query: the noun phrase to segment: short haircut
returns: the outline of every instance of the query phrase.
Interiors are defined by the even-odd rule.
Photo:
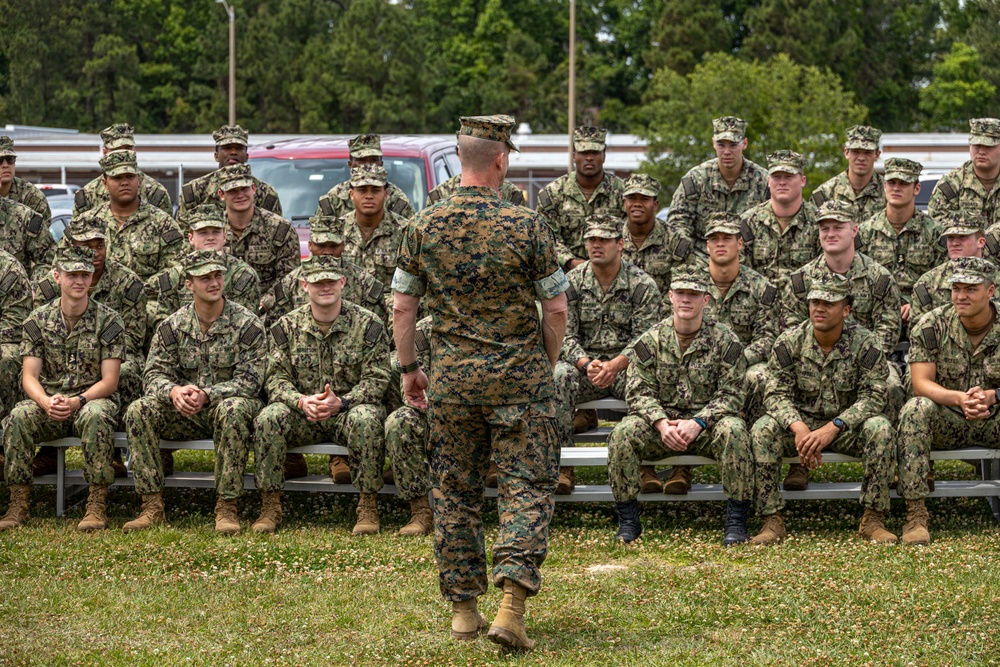
[[[463,171],[467,171],[481,174],[489,171],[496,157],[509,150],[504,142],[483,139],[462,134],[459,138],[460,161]]]

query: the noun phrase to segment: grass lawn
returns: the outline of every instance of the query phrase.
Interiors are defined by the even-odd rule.
[[[792,538],[777,548],[720,548],[723,503],[657,503],[644,506],[642,540],[628,547],[613,544],[614,510],[607,504],[559,504],[553,523],[542,593],[528,602],[529,634],[540,644],[533,654],[505,655],[486,639],[460,644],[449,639],[450,607],[439,598],[431,537],[404,540],[393,534],[406,520],[406,505],[390,496],[379,500],[383,532],[371,538],[352,538],[354,496],[293,493],[286,497],[286,522],[275,536],[216,537],[213,530],[213,491],[168,488],[166,495],[168,525],[144,534],[124,535],[119,528],[138,512],[139,500],[129,488],[110,493],[111,529],[100,534],[79,535],[73,527],[82,515],[82,498],[65,519],[54,517],[54,488],[34,489],[31,526],[0,535],[0,665],[643,665],[998,665],[1000,659],[1000,532],[983,499],[930,500],[933,544],[925,549],[862,544],[855,535],[861,511],[856,502],[792,502],[785,516]],[[972,477],[968,464],[937,462],[937,479]],[[210,459],[202,452],[179,453],[178,467],[211,470]],[[252,491],[240,503],[245,530],[259,512],[259,495]],[[825,466],[818,478],[857,478],[857,465]],[[479,605],[489,620],[495,614],[501,594],[492,588]],[[906,506],[895,500],[890,528],[899,534]],[[487,502],[487,543],[496,535],[496,506]],[[585,482],[600,482],[604,469],[577,470]],[[714,469],[696,470],[696,481],[713,478]],[[0,511],[6,510],[7,486],[0,484]],[[310,466],[320,473],[325,461],[310,456]]]

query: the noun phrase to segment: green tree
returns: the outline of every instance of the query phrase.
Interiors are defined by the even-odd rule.
[[[933,78],[927,86],[920,90],[920,108],[927,114],[926,129],[933,131],[946,131],[961,130],[968,127],[968,119],[986,115],[989,109],[996,107],[997,88],[982,77],[982,67],[979,55],[974,48],[961,42],[954,42],[950,52],[933,66]]]
[[[706,53],[725,52],[731,49],[733,38],[731,26],[726,20],[721,4],[702,0],[666,0],[663,11],[656,26],[651,47],[645,58],[652,68],[666,67],[682,75],[690,73]]]
[[[711,123],[714,116],[735,115],[748,121],[748,158],[765,165],[767,153],[780,149],[792,149],[806,155],[808,183],[817,186],[842,168],[843,129],[864,120],[866,111],[829,71],[797,64],[783,54],[767,61],[747,61],[725,54],[708,55],[687,77],[666,68],[657,71],[645,98],[644,125],[638,132],[649,141],[649,159],[642,169],[657,177],[670,191],[688,169],[714,155],[711,143]]]

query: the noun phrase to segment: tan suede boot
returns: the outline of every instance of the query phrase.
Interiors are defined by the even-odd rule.
[[[880,544],[886,544],[895,543],[898,541],[896,536],[885,528],[883,513],[871,508],[866,508],[861,521],[859,529],[859,533],[862,539]]]
[[[0,531],[5,531],[26,524],[29,519],[30,497],[30,485],[25,484],[21,485],[11,485],[10,490],[10,503],[7,513],[0,520]]]
[[[285,481],[304,477],[308,475],[308,466],[303,454],[297,453],[287,453],[283,468],[283,474]]]
[[[558,495],[569,495],[575,488],[575,471],[573,467],[561,467],[559,471],[559,475],[557,487],[555,493]]]
[[[795,463],[789,465],[789,471],[783,481],[783,489],[786,491],[796,491],[805,490],[808,486],[808,470],[800,464]]]
[[[407,524],[398,531],[398,535],[403,536],[422,536],[432,533],[434,529],[433,514],[429,504],[428,497],[424,495],[417,498],[410,500],[410,518]]]
[[[237,501],[224,499],[220,497],[217,501],[215,508],[215,513],[216,517],[215,528],[216,532],[231,535],[236,535],[241,532],[240,521],[239,523]]]
[[[690,466],[673,466],[670,476],[663,484],[663,493],[670,495],[685,495],[691,490],[691,481],[692,475]]]
[[[785,528],[783,519],[779,512],[764,517],[761,530],[750,542],[755,545],[770,545],[779,543],[784,540],[787,535]]]
[[[473,640],[487,628],[486,620],[478,611],[476,597],[468,600],[452,603],[453,609],[451,628],[451,637],[459,640]]]
[[[32,476],[35,477],[57,473],[57,453],[55,447],[47,446],[41,446],[33,458],[32,463]]]
[[[165,514],[162,493],[154,493],[152,494],[143,494],[143,499],[141,512],[137,518],[127,523],[123,526],[123,531],[127,533],[135,531],[145,530],[150,528],[165,521]]]
[[[909,545],[926,545],[930,543],[930,537],[928,528],[929,520],[929,514],[923,499],[917,500],[907,500],[907,523],[904,525],[902,533],[902,543]]]
[[[349,466],[346,459],[342,456],[332,454],[329,458],[329,470],[332,481],[337,484],[351,484],[351,475]]]
[[[358,519],[352,531],[353,535],[362,535],[377,534],[380,527],[376,501],[377,494],[373,493],[360,493],[357,509],[357,515]]]
[[[573,420],[574,433],[583,433],[597,428],[599,424],[598,416],[596,410],[591,409],[576,411]]]
[[[642,493],[659,493],[663,491],[663,482],[657,477],[654,466],[640,466],[640,489]]]
[[[107,486],[91,484],[89,487],[89,493],[87,502],[85,515],[77,527],[78,531],[87,532],[98,530],[103,530],[107,528],[106,506]]]
[[[498,480],[498,470],[495,461],[491,460],[489,466],[484,482],[486,488],[497,488]]]
[[[503,589],[504,593],[500,608],[488,632],[488,637],[492,642],[512,650],[530,650],[534,648],[535,642],[527,637],[526,630],[523,621],[523,616],[525,612],[525,601],[528,591],[509,579],[505,579]]]
[[[270,492],[262,492],[262,507],[260,515],[256,521],[252,526],[251,531],[258,533],[274,533],[282,520],[282,513],[281,496],[280,491],[272,491]]]

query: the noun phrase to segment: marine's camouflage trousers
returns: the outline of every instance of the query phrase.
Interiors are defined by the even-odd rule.
[[[428,411],[430,462],[434,482],[435,552],[441,593],[447,601],[461,601],[480,596],[488,587],[487,568],[481,510],[484,499],[484,480],[492,453],[498,472],[498,533],[493,548],[493,584],[499,588],[508,579],[526,589],[529,595],[537,594],[541,584],[540,568],[547,555],[549,523],[554,509],[553,495],[558,477],[557,455],[559,446],[554,408],[549,401],[514,405],[470,405],[432,402]]]
[[[883,414],[892,424],[896,424],[901,410],[907,399],[907,395],[909,390],[908,383],[900,373],[898,368],[895,364],[889,363],[889,374],[887,379],[886,400],[886,404]]]
[[[922,499],[928,495],[926,480],[929,472],[929,455],[932,450],[946,450],[970,447],[1000,448],[1000,416],[996,413],[983,420],[967,420],[958,409],[942,406],[925,397],[915,397],[907,402],[900,414],[897,441],[897,453],[899,481],[897,491],[903,498],[910,500]]]
[[[886,416],[879,415],[868,419],[857,429],[850,430],[838,436],[824,451],[862,458],[863,477],[859,502],[865,507],[884,512],[888,511],[890,503],[889,488],[895,468],[895,432]],[[756,486],[758,511],[762,516],[776,513],[785,507],[779,483],[782,456],[797,456],[794,434],[768,414],[756,421],[751,430],[756,472]],[[811,430],[818,428],[830,420],[802,417]]]
[[[624,401],[627,371],[618,374],[610,387],[600,388],[593,385],[586,373],[581,372],[572,364],[559,360],[555,366],[554,377],[556,391],[554,401],[558,425],[558,431],[561,447],[574,447],[573,419],[576,404],[612,396]]]
[[[280,491],[284,486],[283,470],[287,449],[295,447],[327,442],[347,447],[349,451],[348,460],[353,485],[360,493],[376,493],[383,487],[382,474],[385,456],[384,422],[386,413],[381,405],[361,404],[352,406],[346,414],[338,414],[321,422],[310,422],[300,410],[291,408],[282,403],[270,403],[255,419],[253,444],[256,464],[255,481],[261,492]]]
[[[23,398],[23,392],[21,388],[20,375],[22,367],[22,358],[17,353],[16,346],[4,345],[0,358],[0,417],[6,414],[17,402]],[[9,346],[13,351],[7,350]]]
[[[31,465],[37,443],[73,436],[80,437],[84,456],[84,479],[88,484],[109,485],[114,481],[114,472],[111,466],[114,441],[114,434],[118,416],[118,403],[114,398],[92,399],[80,410],[65,421],[55,421],[49,418],[43,409],[32,400],[18,402],[3,421],[3,441],[6,458],[5,473],[8,484],[28,484],[32,482]]]
[[[117,393],[121,405],[129,406],[135,401],[143,397],[144,391],[142,375],[143,371],[143,362],[137,361],[133,359],[128,359],[121,366]],[[124,410],[121,416],[121,420],[124,420]]]
[[[130,450],[132,455],[132,470],[136,492],[146,495],[163,491],[164,477],[159,445],[161,440],[183,440],[212,438],[215,449],[215,477],[217,496],[227,500],[236,500],[244,492],[243,479],[251,438],[251,427],[254,415],[263,407],[261,401],[255,398],[231,397],[209,406],[191,417],[182,416],[171,402],[165,402],[155,396],[146,396],[134,402],[127,408],[124,421]]]
[[[619,502],[635,500],[640,492],[640,465],[643,460],[656,460],[679,454],[664,444],[658,431],[644,419],[635,415],[624,418],[613,430],[608,439],[608,471],[610,483],[615,500]],[[754,467],[749,434],[742,419],[735,417],[724,417],[694,440],[683,454],[708,457],[718,460],[725,496],[733,500],[751,500],[754,495]]]
[[[431,487],[427,448],[429,433],[429,428],[425,412],[409,406],[402,406],[388,416],[385,422],[385,445],[394,477],[398,496],[407,501],[426,495]]]
[[[744,408],[745,423],[752,424],[764,414],[763,401],[763,395],[766,378],[765,372],[767,365],[765,361],[748,367],[744,377],[744,389],[745,393]]]

